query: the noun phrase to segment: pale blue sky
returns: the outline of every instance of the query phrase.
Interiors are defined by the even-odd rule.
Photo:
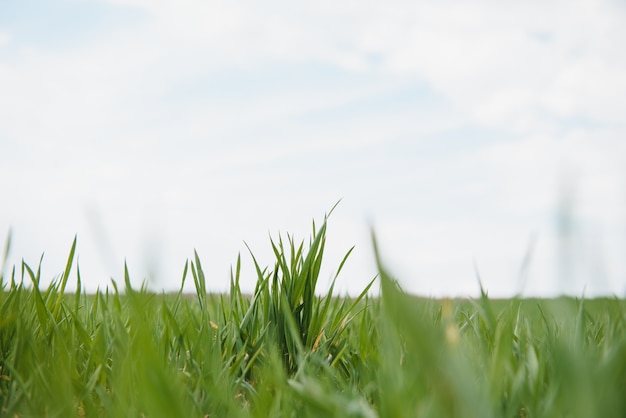
[[[154,288],[176,289],[185,260],[198,249],[214,290],[227,289],[229,267],[242,251],[246,289],[253,289],[254,276],[243,242],[247,242],[263,264],[272,264],[268,235],[286,231],[307,239],[312,218],[319,221],[339,198],[344,198],[330,220],[327,259],[320,285],[325,285],[346,250],[357,245],[338,285],[342,291],[357,291],[375,275],[368,227],[374,225],[387,264],[409,291],[427,295],[477,295],[476,262],[487,290],[497,297],[519,292],[519,268],[531,242],[535,244],[524,292],[529,295],[575,294],[626,293],[626,50],[626,5],[615,1],[539,2],[416,2],[399,0],[363,3],[350,1],[268,2],[181,0],[62,0],[0,2],[0,188],[4,197],[0,210],[0,235],[12,228],[14,241],[10,262],[35,264],[44,251],[43,277],[49,279],[61,271],[73,237],[77,232],[82,277],[90,290],[108,285],[110,276],[121,281],[124,257],[136,283],[149,276]],[[572,225],[569,241],[559,240],[557,218],[563,190],[573,190]],[[573,260],[569,269],[558,267],[564,254]]]

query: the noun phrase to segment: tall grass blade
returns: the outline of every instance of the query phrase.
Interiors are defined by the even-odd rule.
[[[13,230],[9,229],[5,243],[2,259],[2,263],[0,266],[0,291],[4,290],[4,274],[7,260],[10,253],[12,236],[12,231]]]
[[[64,272],[61,278],[60,287],[59,291],[58,291],[56,303],[53,312],[53,317],[58,318],[59,309],[61,308],[61,303],[63,299],[65,290],[70,274],[71,269],[73,262],[76,248],[77,240],[77,236],[75,235],[69,254]]]

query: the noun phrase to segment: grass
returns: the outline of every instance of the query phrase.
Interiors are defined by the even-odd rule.
[[[326,296],[316,296],[315,291],[324,251],[327,221],[322,222],[306,245],[289,236],[270,242],[275,256],[270,267],[264,267],[251,255],[258,279],[253,295],[243,295],[239,286],[241,259],[233,267],[229,294],[207,294],[200,256],[196,254],[185,266],[180,290],[177,294],[156,294],[144,288],[132,289],[127,269],[123,289],[113,280],[111,288],[88,295],[81,288],[80,268],[74,263],[76,241],[72,244],[65,271],[46,290],[40,287],[40,270],[23,263],[2,279],[0,294],[0,417],[530,417],[622,417],[626,415],[626,302],[618,299],[490,300],[484,292],[477,300],[425,300],[404,293],[378,258],[380,297],[368,297],[369,286],[356,298],[335,297],[332,286]],[[186,280],[194,280],[196,294],[192,298],[181,291]],[[71,278],[78,284],[75,294],[66,294],[65,288]],[[338,276],[350,252],[337,269]]]

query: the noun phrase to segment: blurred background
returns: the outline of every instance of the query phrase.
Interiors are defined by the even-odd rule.
[[[337,200],[343,199],[329,220],[327,253],[318,291],[324,291],[346,250],[356,247],[338,281],[339,291],[356,293],[376,274],[369,228],[375,229],[385,262],[406,290],[426,296],[476,296],[479,291],[477,272],[490,296],[615,295],[626,295],[626,7],[624,1],[472,2],[359,1],[123,0],[26,0],[0,4],[0,239],[12,231],[13,240],[5,275],[23,260],[35,267],[43,253],[42,282],[48,282],[62,272],[75,233],[82,280],[90,292],[122,280],[126,259],[134,284],[146,280],[152,289],[177,290],[185,261],[197,248],[212,291],[227,290],[230,267],[242,252],[244,288],[252,292],[255,278],[245,241],[262,265],[273,264],[269,238],[285,232],[308,241],[313,218],[319,223]]]

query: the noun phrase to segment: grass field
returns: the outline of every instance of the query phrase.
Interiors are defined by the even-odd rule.
[[[378,260],[380,297],[369,298],[367,288],[355,299],[333,297],[332,286],[327,296],[316,296],[315,290],[325,245],[326,225],[325,221],[303,245],[288,237],[271,243],[275,256],[268,268],[252,257],[259,278],[253,295],[243,295],[239,286],[240,259],[234,264],[229,294],[207,295],[202,264],[197,254],[185,265],[181,288],[186,280],[194,280],[197,295],[155,294],[143,288],[133,290],[127,272],[124,285],[113,282],[111,288],[89,296],[81,291],[80,270],[74,266],[75,241],[64,272],[46,289],[40,288],[40,269],[23,264],[2,278],[0,301],[0,417],[505,417],[626,417],[626,302],[618,299],[490,300],[485,293],[476,300],[426,300],[404,294]],[[64,289],[69,280],[76,281],[78,292],[67,295]]]

